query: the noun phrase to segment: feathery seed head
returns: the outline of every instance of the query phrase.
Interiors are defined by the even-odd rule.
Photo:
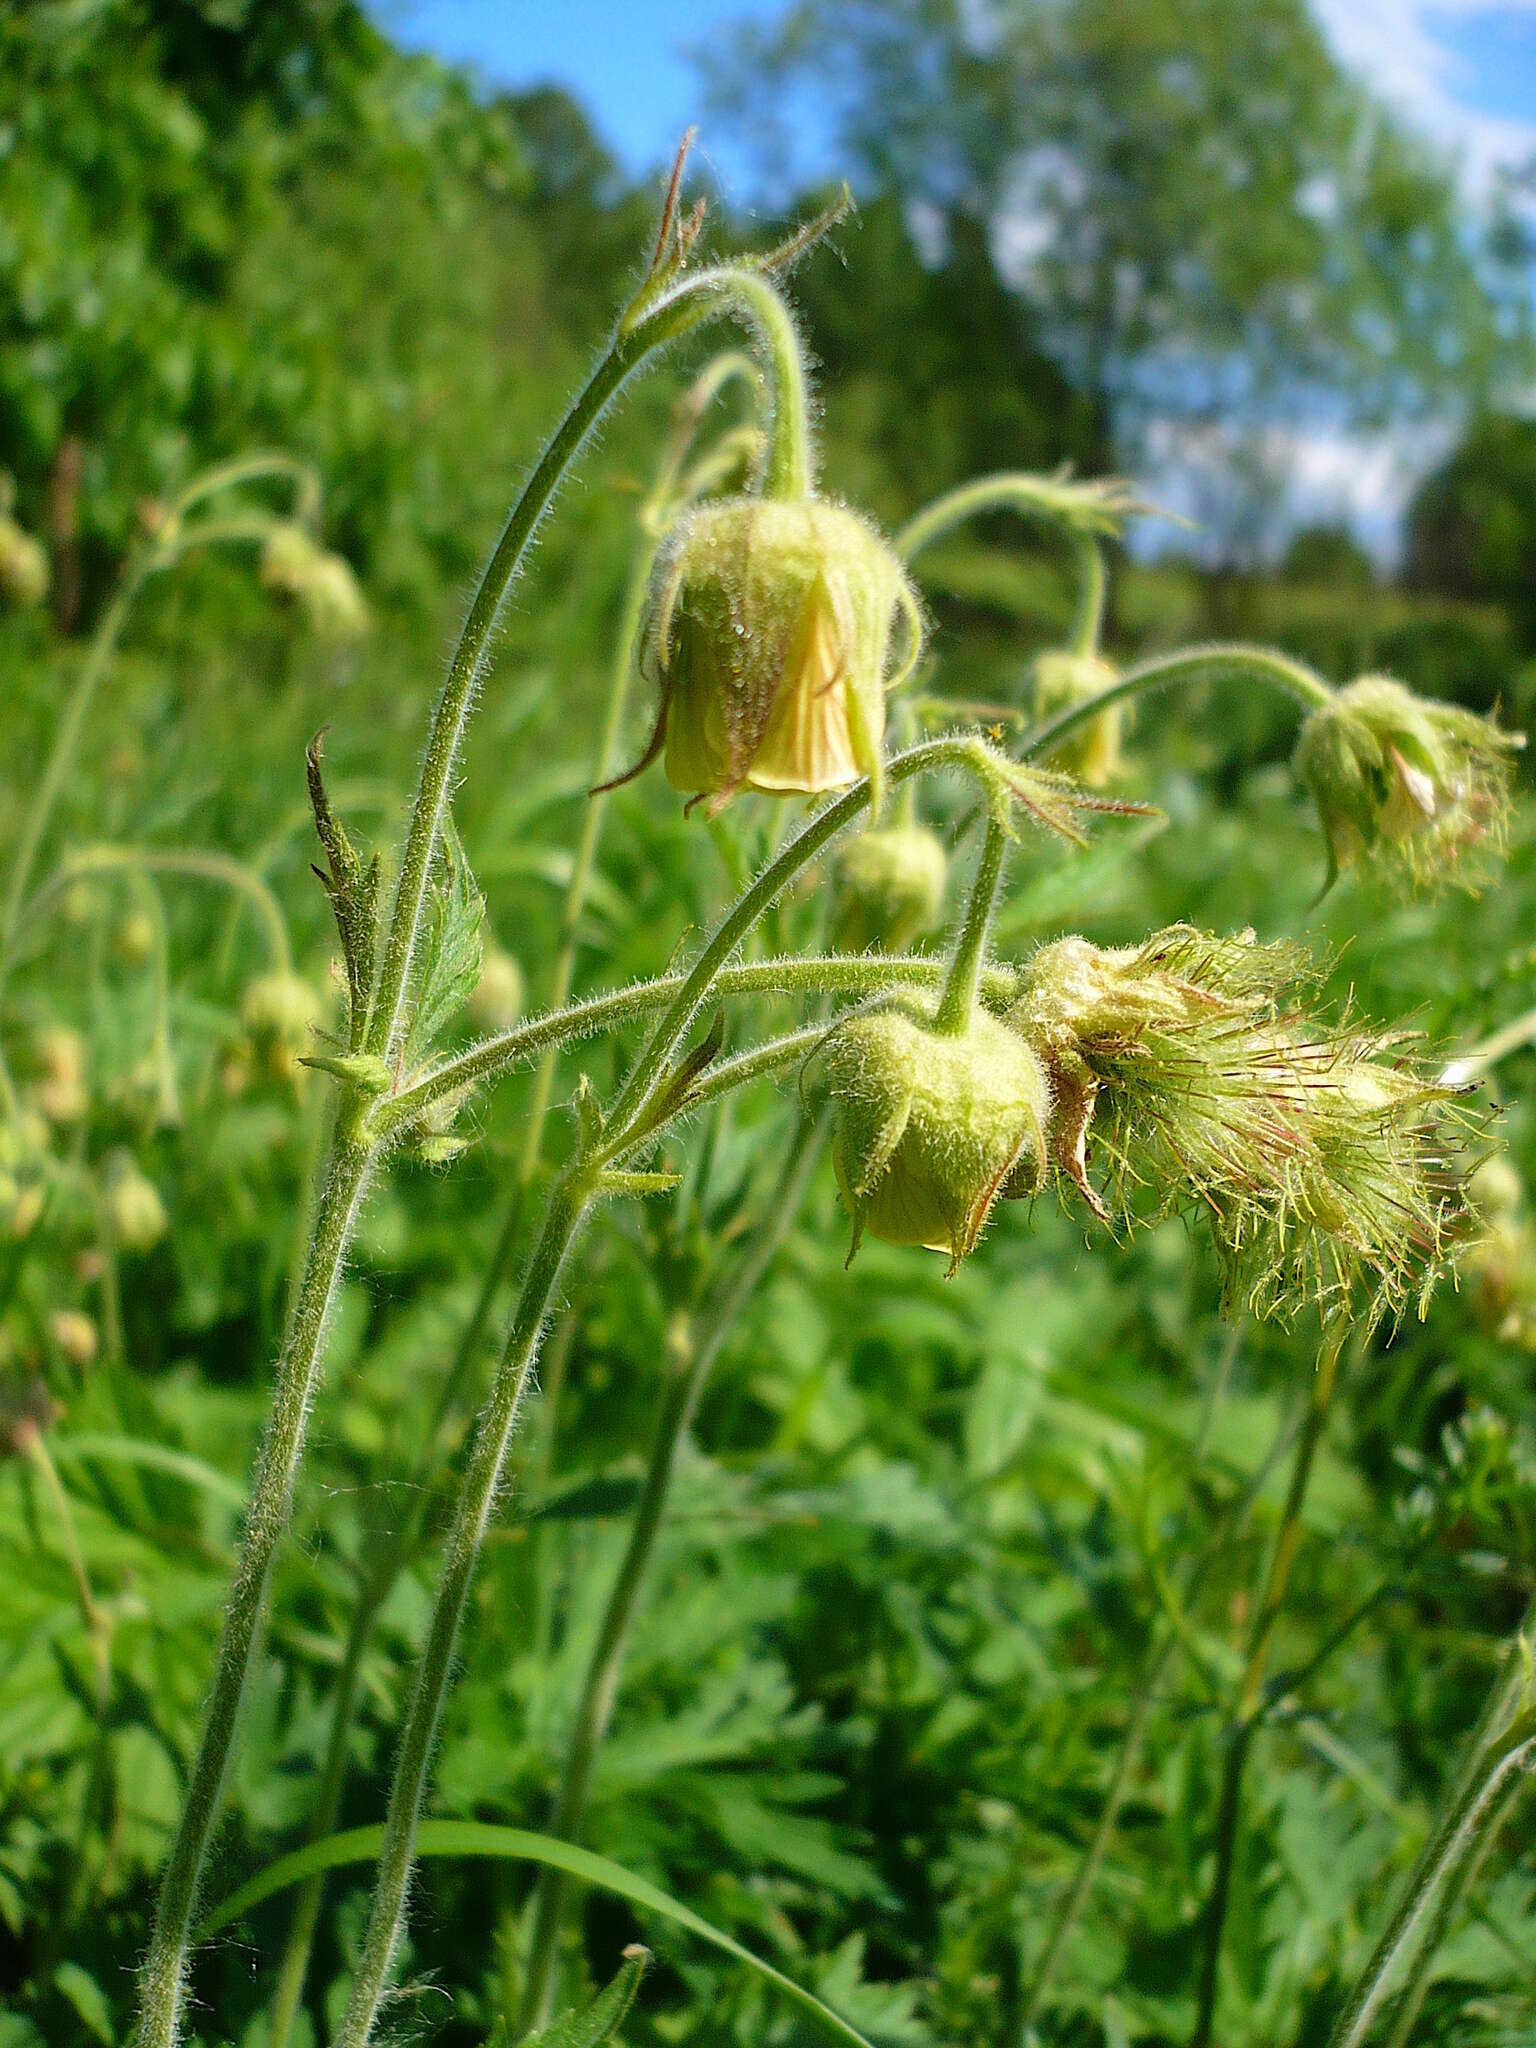
[[[1213,937],[1175,926],[1135,948],[1104,950],[1074,938],[1040,949],[1008,1021],[1042,1052],[1056,1101],[1052,1160],[1102,1217],[1126,1222],[1192,1205],[1207,1213],[1225,1270],[1228,1297],[1261,1315],[1294,1313],[1307,1299],[1339,1312],[1363,1289],[1370,1318],[1425,1300],[1466,1224],[1466,1204],[1448,1142],[1453,1092],[1426,1077],[1407,1059],[1401,1038],[1319,1023],[1305,1005],[1305,956],[1289,945]],[[1106,1194],[1095,1191],[1088,1177],[1089,1143],[1108,1166]]]

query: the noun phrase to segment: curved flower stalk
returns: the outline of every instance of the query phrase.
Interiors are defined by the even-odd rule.
[[[1343,868],[1362,865],[1425,885],[1450,880],[1465,889],[1475,888],[1483,865],[1477,856],[1503,851],[1511,799],[1511,755],[1524,745],[1524,737],[1460,707],[1421,698],[1390,676],[1368,675],[1348,685],[1307,718],[1297,746],[1297,767],[1316,804],[1329,849],[1329,882]]]
[[[1038,719],[1069,708],[1089,705],[1114,683],[1117,671],[1099,655],[1107,595],[1107,579],[1102,540],[1118,538],[1130,517],[1158,512],[1128,481],[1115,477],[1076,480],[1065,468],[1049,475],[1005,472],[977,478],[944,495],[918,513],[896,536],[896,549],[907,560],[967,519],[1005,509],[1041,520],[1062,533],[1071,545],[1078,582],[1074,620],[1065,646],[1037,655],[1029,670],[1029,700]],[[1058,766],[1092,788],[1103,788],[1119,776],[1126,706],[1118,702],[1080,723],[1049,755]]]
[[[273,1556],[288,1521],[333,1291],[368,1178],[388,1133],[370,1115],[391,1090],[413,1021],[427,898],[469,715],[503,605],[550,500],[593,430],[634,374],[661,351],[717,317],[743,319],[765,347],[775,399],[767,478],[803,474],[806,432],[803,376],[790,320],[771,278],[836,217],[837,209],[764,263],[685,268],[703,218],[678,213],[681,155],[668,193],[652,264],[599,362],[519,494],[473,599],[433,715],[389,916],[379,931],[377,866],[363,867],[325,800],[317,759],[312,762],[312,786],[347,969],[350,1001],[346,1052],[326,1061],[339,1080],[335,1125],[289,1335],[279,1362],[270,1427],[262,1449],[200,1744],[162,1885],[141,1985],[140,2048],[171,2048],[180,2036],[188,1943],[196,1897],[236,1734],[248,1671],[262,1634]],[[497,1381],[498,1399],[520,1385],[531,1363],[544,1305],[595,1188],[569,1186],[560,1199],[568,1231],[543,1238],[542,1286],[524,1290],[531,1314]],[[636,1070],[634,1096],[623,1104],[622,1129],[640,1128],[666,1078],[667,1058],[698,1005],[690,980]],[[492,1430],[473,1469],[494,1481],[506,1443]],[[461,1531],[466,1583],[483,1525],[472,1520]],[[417,1762],[424,1773],[435,1709]],[[381,1961],[387,1966],[395,1915]]]
[[[156,507],[137,546],[130,552],[55,728],[51,749],[37,782],[14,851],[0,909],[0,997],[4,994],[18,929],[35,867],[59,798],[68,779],[86,717],[110,665],[135,602],[147,582],[199,548],[232,545],[264,545],[280,521],[272,512],[244,504],[224,515],[202,510],[213,500],[247,485],[283,481],[293,486],[293,519],[313,523],[318,511],[318,482],[312,469],[283,453],[258,453],[216,466],[197,478],[170,505]],[[3,1055],[0,1050],[0,1105],[12,1102],[14,1093]]]
[[[1306,664],[1266,647],[1210,642],[1130,666],[1104,690],[1038,721],[1021,739],[1020,753],[1049,757],[1085,724],[1146,694],[1187,683],[1242,679],[1279,691],[1305,706],[1308,714],[1298,749],[1298,766],[1318,808],[1329,854],[1327,887],[1344,865],[1367,863],[1375,872],[1430,887],[1451,883],[1474,889],[1489,856],[1502,853],[1514,754],[1525,738],[1465,709],[1418,696],[1390,678],[1367,678],[1338,692]]]

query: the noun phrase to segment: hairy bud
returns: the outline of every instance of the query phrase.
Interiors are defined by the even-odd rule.
[[[166,1234],[168,1218],[158,1191],[128,1152],[117,1152],[108,1160],[104,1180],[104,1209],[113,1244],[124,1251],[136,1254],[150,1250]]]
[[[949,1253],[951,1274],[973,1248],[999,1195],[1027,1197],[1038,1190],[1046,1171],[1050,1093],[1044,1066],[1026,1042],[981,1010],[962,1034],[940,1034],[919,1007],[899,1001],[853,1015],[835,1026],[820,1049],[835,1115],[833,1154],[838,1181],[854,1219],[853,1255],[865,1230],[893,1244],[914,1244]]]
[[[0,596],[17,609],[29,609],[40,605],[48,594],[51,578],[48,556],[42,544],[24,529],[7,513],[0,513]]]
[[[864,951],[876,946],[896,951],[936,924],[942,907],[948,862],[942,841],[930,829],[912,824],[869,830],[845,841],[838,855],[837,943],[847,950]]]
[[[1393,678],[1367,675],[1339,691],[1331,702],[1310,713],[1296,750],[1298,771],[1314,799],[1328,844],[1331,871],[1358,864],[1404,875],[1415,883],[1434,884],[1446,879],[1473,888],[1480,878],[1473,854],[1502,851],[1510,802],[1511,756],[1525,740],[1465,708],[1419,697]]]
[[[1371,1318],[1426,1297],[1466,1224],[1465,1200],[1446,1146],[1443,1109],[1454,1093],[1423,1076],[1404,1056],[1397,1038],[1318,1024],[1297,995],[1305,958],[1294,948],[1174,927],[1133,948],[1102,950],[1077,937],[1046,946],[1034,957],[1008,1021],[1041,1051],[1056,1100],[1053,1162],[1102,1217],[1130,1221],[1192,1204],[1206,1211],[1225,1267],[1228,1296],[1261,1314],[1293,1312],[1310,1298],[1328,1312],[1345,1309],[1363,1288]],[[1089,1181],[1089,1139],[1108,1165],[1108,1200]]]
[[[1042,720],[1097,698],[1117,680],[1117,671],[1098,655],[1062,650],[1045,652],[1036,659],[1031,674],[1033,715]],[[1091,788],[1104,788],[1118,777],[1122,767],[1121,746],[1125,720],[1125,706],[1117,704],[1071,730],[1050,756],[1054,764]]]
[[[318,638],[339,643],[359,639],[368,631],[371,622],[368,607],[349,563],[341,556],[321,547],[305,526],[293,521],[275,523],[263,546],[260,571],[262,584],[276,595],[298,604]]]
[[[77,1031],[65,1026],[50,1026],[38,1034],[35,1047],[40,1072],[32,1090],[32,1098],[39,1112],[53,1124],[73,1124],[83,1119],[90,1104],[86,1076],[86,1049],[84,1040]]]
[[[883,735],[898,616],[905,628],[895,665],[904,676],[921,647],[920,614],[904,569],[886,542],[855,513],[824,501],[739,497],[702,502],[681,520],[659,554],[652,585],[647,642],[662,694],[657,727],[646,760],[664,747],[667,779],[679,790],[708,796],[716,808],[744,786],[776,793],[831,791],[877,770]]]

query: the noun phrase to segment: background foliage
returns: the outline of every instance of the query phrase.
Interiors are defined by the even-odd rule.
[[[1177,1227],[1092,1251],[1050,1206],[1004,1221],[962,1273],[872,1244],[844,1274],[845,1224],[828,1175],[732,1338],[701,1412],[594,1796],[589,1840],[782,1963],[882,2044],[1009,2041],[1048,1921],[1096,1817],[1161,1615],[1177,1621],[1119,1831],[1059,1967],[1041,2039],[1120,2046],[1185,2039],[1219,1758],[1219,1715],[1283,1483],[1272,1449],[1305,1388],[1309,1337],[1220,1326],[1208,1249]],[[104,842],[226,849],[275,890],[307,977],[328,987],[325,903],[311,876],[301,748],[320,723],[348,817],[388,832],[464,582],[630,274],[652,211],[558,94],[504,101],[392,47],[347,0],[61,0],[0,14],[0,462],[54,560],[53,612],[0,619],[6,845],[143,501],[253,443],[292,448],[324,476],[326,536],[358,565],[378,624],[360,649],[324,648],[261,596],[246,561],[199,559],[151,590],[89,730],[51,854]],[[840,8],[849,157],[865,173],[861,221],[796,279],[822,385],[828,485],[889,522],[978,468],[1109,464],[1150,400],[1244,406],[1301,383],[1394,418],[1455,391],[1478,419],[1414,507],[1401,587],[1326,532],[1298,538],[1281,568],[1118,565],[1111,638],[1122,652],[1219,632],[1275,639],[1341,679],[1373,666],[1479,707],[1531,707],[1532,428],[1495,411],[1525,338],[1504,241],[1476,249],[1444,174],[1386,122],[1321,222],[1298,199],[1339,170],[1359,109],[1299,7],[1020,8],[1018,34],[979,59],[957,39],[958,8]],[[0,1358],[9,1428],[43,1386],[68,1521],[26,1456],[0,1466],[0,2043],[125,2040],[152,1876],[179,1802],[318,1136],[321,1088],[252,1057],[242,1004],[266,961],[259,924],[206,883],[112,877],[67,889],[30,925],[0,1027],[29,1101],[43,1101],[62,1028],[80,1034],[84,1100],[53,1127],[80,1188],[0,1250]],[[1290,1675],[1251,1768],[1220,2036],[1229,2045],[1320,2042],[1426,1826],[1536,1574],[1531,1362],[1473,1283],[1354,1361],[1320,1469],[1278,1665]],[[762,1211],[794,1105],[763,1094],[695,1143],[677,1196],[605,1221],[571,1280],[561,1400],[536,1410],[480,1583],[437,1774],[438,1813],[540,1826],[647,1433],[681,1331]],[[1315,937],[1362,1009],[1465,1045],[1536,1002],[1536,821],[1521,808],[1507,880],[1474,904],[1393,903],[1350,884],[1317,905],[1321,844],[1287,774],[1288,713],[1216,692],[1150,708],[1133,740],[1132,783],[1168,820],[1020,862],[997,941],[1008,952],[1068,928],[1114,943],[1174,918]],[[374,1197],[351,1269],[214,1881],[220,1895],[303,1837],[359,1561],[392,1517],[490,1249],[527,1090],[509,1084],[451,1174],[402,1165]],[[558,511],[505,635],[456,814],[498,932],[542,995],[635,523],[676,374],[669,369],[615,425]],[[657,970],[766,850],[777,821],[753,798],[707,829],[648,781],[617,798],[580,946],[581,987]],[[933,553],[934,688],[1004,704],[1068,615],[1066,565],[1005,526]],[[514,1995],[526,1872],[445,1859],[423,1872],[399,2025],[478,2042]],[[1440,1962],[1416,2042],[1514,2044],[1536,2028],[1536,1882],[1529,1815],[1511,1826]],[[624,2027],[634,2042],[790,2042],[799,2023],[734,1964],[591,1894],[568,1953],[571,1992],[641,1931],[662,1958]],[[366,1662],[345,1822],[376,1820],[433,1565],[433,1517]],[[197,1973],[201,2038],[257,2043],[288,1907],[276,1899],[218,1941]],[[1021,293],[1000,274],[987,208],[1021,147],[1061,162],[1062,263]],[[158,1187],[171,1228],[142,1254],[111,1247],[87,1190],[127,1153]],[[332,1879],[304,2039],[334,2017],[367,1891],[357,1870]],[[1528,1050],[1501,1069],[1512,1155],[1535,1167]],[[813,60],[830,15],[812,6],[752,62]],[[766,945],[814,930],[814,890],[786,906]],[[943,212],[943,237],[913,240],[916,199]],[[720,83],[759,108],[769,67]],[[143,920],[165,922],[164,990]],[[1216,375],[1168,384],[1170,354]],[[1129,249],[1136,291],[1104,302]],[[1228,164],[1259,173],[1210,204]]]

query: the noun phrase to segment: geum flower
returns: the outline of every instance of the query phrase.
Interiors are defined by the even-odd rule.
[[[829,791],[879,771],[887,693],[909,673],[922,646],[921,614],[905,571],[889,546],[861,517],[841,506],[811,498],[787,500],[742,496],[701,503],[680,520],[657,556],[642,657],[657,678],[660,702],[652,741],[626,781],[662,752],[671,785],[718,809],[743,787],[776,793]]]
[[[1290,945],[1217,938],[1178,925],[1128,949],[1101,949],[1075,937],[1041,948],[1008,1020],[1038,1049],[1051,1079],[1053,1165],[1103,1219],[1125,1225],[1190,1207],[1207,1214],[1223,1266],[1228,1304],[1288,1317],[1311,1300],[1329,1315],[1362,1306],[1367,1321],[1424,1302],[1466,1230],[1467,1208],[1455,1154],[1456,1125],[1471,1122],[1456,1093],[1418,1071],[1399,1036],[1321,1023],[1308,1009],[1306,955]],[[1094,1189],[1089,1168],[1103,1163],[1103,1191]]]
[[[1445,880],[1474,889],[1482,877],[1474,853],[1502,851],[1510,806],[1513,756],[1525,740],[1466,708],[1420,697],[1390,676],[1368,675],[1347,686],[1307,718],[1298,741],[1297,769],[1315,801],[1328,846],[1330,883],[1339,870],[1355,864],[1431,886]]]

